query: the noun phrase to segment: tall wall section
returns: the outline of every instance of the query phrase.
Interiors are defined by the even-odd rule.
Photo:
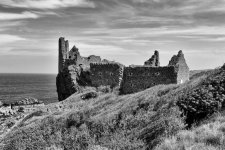
[[[132,93],[144,90],[148,88],[152,87],[156,85],[163,84],[176,84],[177,82],[177,73],[175,69],[176,68],[172,66],[160,67],[153,67],[143,66],[140,66],[136,67],[126,67],[124,68],[123,79],[121,86],[121,93],[126,94]]]
[[[144,62],[144,65],[152,67],[159,67],[160,66],[159,57],[159,53],[157,50],[153,53],[155,54],[148,60]]]
[[[184,83],[185,82],[189,81],[189,68],[184,57],[184,55],[182,51],[180,51],[179,50],[178,55],[174,55],[171,59],[168,66],[174,66],[176,70],[178,75],[177,76],[177,83],[180,84]]]
[[[69,52],[68,58],[69,58],[67,62],[69,62],[68,66],[69,65],[72,63],[78,66],[80,66],[84,69],[86,70],[90,68],[90,64],[93,63],[101,63],[102,61],[100,56],[91,55],[88,57],[82,57],[79,52],[79,49],[74,46]]]
[[[79,50],[75,45],[69,52],[69,42],[64,40],[66,39],[62,37],[60,38],[59,39],[59,45],[58,53],[59,51],[58,62],[58,74],[56,79],[56,83],[58,96],[59,101],[61,101],[65,99],[74,93],[79,92],[83,87],[87,86],[91,86],[90,71],[90,64],[93,63],[101,63],[104,61],[104,63],[109,62],[106,60],[102,61],[100,56],[91,55],[88,57],[82,57],[79,52]]]
[[[122,82],[123,70],[123,66],[119,64],[113,63],[115,64],[90,64],[90,70],[91,74],[90,77],[92,84],[92,86],[96,87],[103,86],[101,85],[106,86],[108,85],[112,87],[120,86],[121,80]]]
[[[65,61],[68,57],[69,46],[69,42],[67,41],[65,41],[64,37],[60,37],[62,38],[59,38],[58,45],[58,72],[62,72],[62,71],[64,67]]]

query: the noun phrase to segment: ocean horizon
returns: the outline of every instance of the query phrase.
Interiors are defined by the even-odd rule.
[[[5,103],[10,103],[29,97],[37,98],[37,99],[42,101],[46,104],[47,104],[59,101],[58,100],[56,89],[56,74],[52,74],[32,73],[0,73],[0,101],[1,101]]]

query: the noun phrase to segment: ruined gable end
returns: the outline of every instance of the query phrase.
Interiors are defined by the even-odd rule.
[[[113,63],[115,64],[107,64],[91,63],[90,66],[90,77],[92,84],[92,86],[97,87],[102,86],[106,86],[115,87],[120,85],[122,79],[123,71],[123,66],[119,64]]]
[[[73,48],[69,51],[68,58],[71,60],[77,61],[78,59],[78,57],[80,57],[79,49],[75,46],[73,46]]]
[[[145,67],[146,66],[153,67],[159,67],[160,66],[159,57],[159,52],[156,50],[153,56],[148,60],[144,62]]]
[[[184,55],[182,51],[180,50],[177,55],[174,55],[169,62],[169,65],[167,66],[174,66],[176,68],[177,74],[177,83],[179,84],[189,81],[189,68],[184,57]]]

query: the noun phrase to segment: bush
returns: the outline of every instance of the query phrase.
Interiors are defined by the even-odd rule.
[[[93,91],[91,92],[86,92],[86,93],[81,95],[81,97],[83,100],[87,100],[93,98],[95,98],[99,95],[95,92]]]
[[[105,93],[109,93],[113,90],[109,87],[111,86],[101,86],[97,88],[98,93],[99,92]]]
[[[221,69],[217,70],[211,75],[206,79],[204,80],[202,84],[194,89],[190,90],[179,98],[177,104],[187,117],[187,120],[186,120],[189,125],[189,126],[195,122],[198,122],[208,116],[218,111],[222,108],[225,107],[225,70]]]
[[[18,112],[24,112],[24,107],[19,107]]]

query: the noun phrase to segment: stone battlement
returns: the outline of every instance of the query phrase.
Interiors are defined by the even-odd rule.
[[[127,67],[119,63],[113,61],[109,61],[104,59],[102,60],[100,56],[91,55],[88,57],[82,57],[79,52],[79,49],[74,46],[69,52],[69,42],[64,40],[66,38],[59,38],[59,72],[57,78],[57,88],[59,100],[63,100],[75,92],[79,91],[80,87],[87,86],[92,86],[97,87],[102,86],[119,87],[121,92],[121,93],[125,94],[137,92],[156,85],[161,84],[178,84],[183,83],[189,80],[189,68],[186,63],[183,52],[179,50],[178,54],[173,56],[169,62],[168,66],[160,66],[159,56],[159,52],[155,51],[153,56],[148,60],[144,62],[144,65],[131,65]]]

